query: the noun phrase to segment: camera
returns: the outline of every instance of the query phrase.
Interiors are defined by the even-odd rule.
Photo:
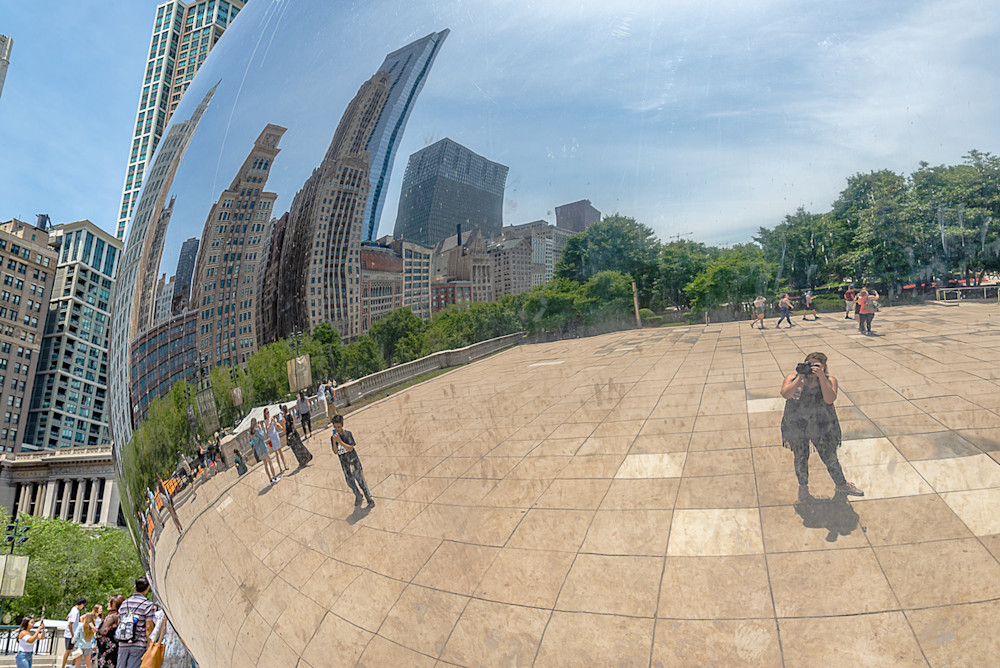
[[[813,374],[813,370],[812,363],[805,362],[799,363],[796,367],[796,373],[801,375],[806,376]]]

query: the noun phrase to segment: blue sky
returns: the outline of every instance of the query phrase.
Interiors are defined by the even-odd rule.
[[[289,126],[269,189],[279,191],[278,213],[286,209],[295,190],[321,156],[347,102],[388,52],[434,30],[451,29],[411,118],[397,157],[379,230],[390,233],[407,156],[444,135],[510,167],[504,210],[506,224],[553,217],[554,206],[587,197],[604,213],[620,211],[648,224],[663,237],[682,232],[709,243],[745,242],[757,227],[774,225],[798,206],[826,211],[851,173],[887,168],[910,173],[920,162],[955,163],[971,148],[1000,153],[998,80],[1000,7],[987,1],[945,0],[828,3],[797,0],[616,2],[602,0],[432,3],[254,0],[210,57],[177,115],[183,119],[212,82],[224,81],[175,182],[179,205],[189,209],[167,248],[200,233],[204,217],[266,121]],[[86,218],[113,230],[155,2],[5,2],[0,8],[0,32],[15,37],[14,53],[0,104],[0,220],[49,212],[57,223]]]

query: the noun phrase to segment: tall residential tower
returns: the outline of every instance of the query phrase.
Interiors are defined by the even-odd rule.
[[[132,145],[127,166],[116,233],[117,238],[123,239],[132,210],[140,193],[144,174],[164,130],[182,95],[207,56],[225,30],[245,4],[244,0],[200,0],[193,2],[178,0],[167,0],[158,4],[139,102]]]
[[[0,34],[0,95],[2,93],[3,86],[11,55],[13,43],[13,39],[7,36]]]

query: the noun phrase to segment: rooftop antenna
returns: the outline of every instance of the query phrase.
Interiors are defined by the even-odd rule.
[[[670,239],[678,241],[683,237],[692,236],[693,233],[689,232],[687,233],[682,233],[684,234],[679,233],[674,235],[669,236],[668,239]]]

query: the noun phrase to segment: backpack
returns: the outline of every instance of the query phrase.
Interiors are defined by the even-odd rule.
[[[130,615],[126,616],[121,616],[115,632],[115,639],[120,642],[129,643],[135,642],[136,638],[136,625],[138,622],[138,617],[135,615]]]

